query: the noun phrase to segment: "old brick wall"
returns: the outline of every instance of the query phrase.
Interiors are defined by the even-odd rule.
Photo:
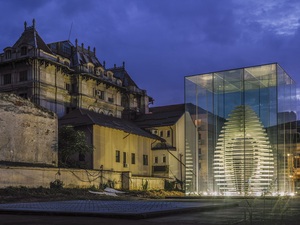
[[[35,105],[29,101],[12,94],[0,93],[0,161],[19,162],[26,163],[47,164],[56,166],[58,161],[57,150],[57,128],[58,124],[56,115],[55,114]]]

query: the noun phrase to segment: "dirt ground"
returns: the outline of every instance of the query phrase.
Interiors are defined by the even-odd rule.
[[[18,188],[10,187],[8,188],[0,189],[0,203],[28,202],[47,201],[73,200],[87,200],[116,199],[120,200],[137,199],[161,199],[166,197],[175,196],[184,196],[184,192],[174,191],[165,191],[161,190],[155,191],[134,191],[126,192],[117,196],[117,197],[102,195],[93,194],[88,191],[92,189],[66,189],[65,188],[59,189],[37,188],[32,188],[20,187]],[[91,191],[102,191],[93,189]]]

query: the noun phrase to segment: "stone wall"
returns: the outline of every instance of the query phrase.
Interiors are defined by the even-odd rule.
[[[116,189],[131,190],[159,190],[164,189],[164,178],[144,177],[140,177],[132,176],[130,172],[105,171],[97,170],[72,169],[60,168],[25,167],[6,166],[0,166],[0,188],[11,187],[9,186],[17,187],[21,186],[34,188],[42,186],[43,187],[50,188],[50,183],[57,179],[63,182],[63,188],[88,188],[93,186],[97,188],[102,186],[103,187],[109,186]]]
[[[28,163],[53,165],[56,166],[58,161],[57,146],[57,118],[55,114],[35,105],[29,101],[12,94],[0,93],[0,161]]]

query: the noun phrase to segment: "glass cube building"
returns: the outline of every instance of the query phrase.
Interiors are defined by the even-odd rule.
[[[292,157],[296,147],[296,114],[297,110],[296,93],[296,84],[291,78],[278,64],[270,64],[195,75],[185,77],[185,91],[186,117],[185,131],[186,143],[186,194],[223,195],[229,196],[240,195],[244,196],[251,195],[275,194],[275,195],[292,193],[294,189],[294,182],[292,178]]]

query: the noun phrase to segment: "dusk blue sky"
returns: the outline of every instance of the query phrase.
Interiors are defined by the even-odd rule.
[[[2,52],[5,47],[12,46],[22,33],[24,29],[24,21],[27,21],[28,26],[32,26],[32,19],[35,18],[37,31],[46,43],[60,41],[69,39],[74,44],[77,37],[79,45],[83,42],[85,46],[96,47],[97,55],[101,62],[106,61],[106,67],[121,66],[124,60],[127,71],[141,89],[146,89],[149,95],[155,99],[154,106],[184,103],[184,77],[189,75],[269,63],[278,62],[295,81],[300,85],[300,0],[189,0],[61,0],[0,0],[1,13],[0,18],[0,48]]]

